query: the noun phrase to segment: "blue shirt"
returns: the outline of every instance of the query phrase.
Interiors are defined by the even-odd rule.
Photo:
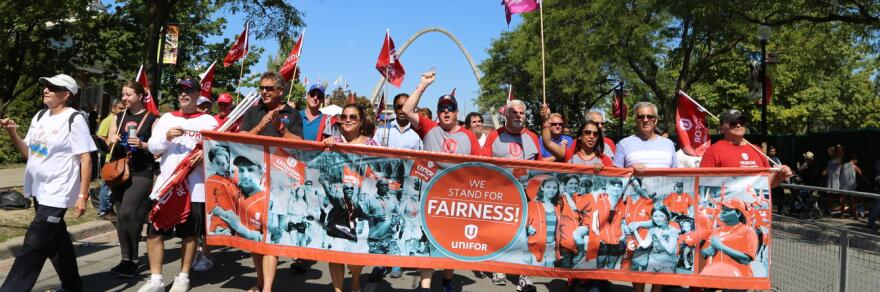
[[[635,164],[642,164],[648,168],[673,168],[677,167],[676,151],[673,142],[667,138],[656,135],[650,140],[644,140],[634,135],[623,139],[617,145],[615,154],[613,158],[613,163],[615,167],[630,167]]]
[[[313,120],[309,121],[306,115],[305,110],[301,110],[300,115],[302,120],[303,130],[303,140],[313,141],[317,138],[318,130],[320,126],[323,117],[323,113],[319,115]]]
[[[403,149],[420,150],[424,149],[421,139],[416,131],[412,129],[410,124],[402,128],[399,125],[396,121],[391,121],[388,126],[377,129],[373,138],[378,144],[391,148]],[[387,134],[387,142],[385,138]]]
[[[572,137],[565,135],[561,135],[558,137],[550,139],[557,145],[562,145],[562,141],[567,141],[567,145],[566,150],[575,146],[575,144]],[[546,148],[542,139],[538,139],[541,141],[540,146],[541,158],[554,157]]]

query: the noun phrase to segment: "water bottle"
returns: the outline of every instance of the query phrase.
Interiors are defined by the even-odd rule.
[[[137,129],[134,125],[130,125],[128,128],[128,134],[126,138],[126,141],[128,137],[138,137],[137,134]],[[126,146],[127,145],[130,152],[133,152],[137,150],[137,149],[134,145],[130,145],[130,144],[126,142]]]

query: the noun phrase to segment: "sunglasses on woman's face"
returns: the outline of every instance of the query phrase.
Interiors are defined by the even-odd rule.
[[[350,115],[341,114],[339,117],[341,121],[359,121],[359,115],[355,114],[348,114]]]
[[[45,84],[44,87],[45,88],[52,92],[59,92],[67,90],[67,89],[63,87],[57,86],[50,84]]]
[[[586,130],[585,129],[582,133],[583,136],[596,137],[598,137],[599,133],[598,131]]]
[[[734,122],[729,122],[728,125],[731,129],[734,129],[738,127],[739,126],[746,127],[748,123],[745,121],[732,121]]]

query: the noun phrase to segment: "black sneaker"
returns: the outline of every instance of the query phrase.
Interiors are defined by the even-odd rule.
[[[304,273],[308,270],[309,266],[306,261],[305,261],[301,259],[295,259],[295,261],[291,264],[290,268],[292,272],[297,273],[299,274]]]
[[[109,271],[119,276],[127,278],[133,277],[137,274],[138,266],[136,263],[130,260],[122,260],[119,264]]]
[[[374,267],[372,271],[368,277],[368,282],[378,282],[379,280],[383,279],[387,271],[387,268],[383,267]]]

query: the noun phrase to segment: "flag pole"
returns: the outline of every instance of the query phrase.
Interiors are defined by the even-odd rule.
[[[540,27],[541,45],[542,77],[542,90],[543,104],[546,104],[546,81],[545,58],[545,50],[544,39],[543,16],[543,1],[538,1],[539,6],[540,22]]]
[[[383,140],[383,146],[388,147],[388,142],[390,134],[390,131],[391,127],[389,127],[388,122],[388,116],[384,114],[384,119],[386,130],[386,134]],[[383,98],[380,98],[380,100],[383,104],[383,107],[387,106],[387,87],[382,86],[384,90],[383,94]],[[381,113],[379,114],[383,114],[385,113]],[[388,71],[388,69],[385,70]],[[387,76],[387,71],[386,74]]]
[[[246,56],[245,56],[242,61],[241,69],[240,70],[240,74],[237,81],[236,90],[236,95],[235,100],[238,101],[240,100],[240,92],[239,92],[241,84],[241,80],[243,76],[243,72],[245,67],[246,61]]]
[[[298,60],[297,62],[294,66],[293,71],[293,77],[291,80],[291,82],[288,94],[286,103],[290,104],[290,100],[292,93],[292,92],[296,79],[296,72],[298,65]],[[308,94],[308,92],[305,93]]]

